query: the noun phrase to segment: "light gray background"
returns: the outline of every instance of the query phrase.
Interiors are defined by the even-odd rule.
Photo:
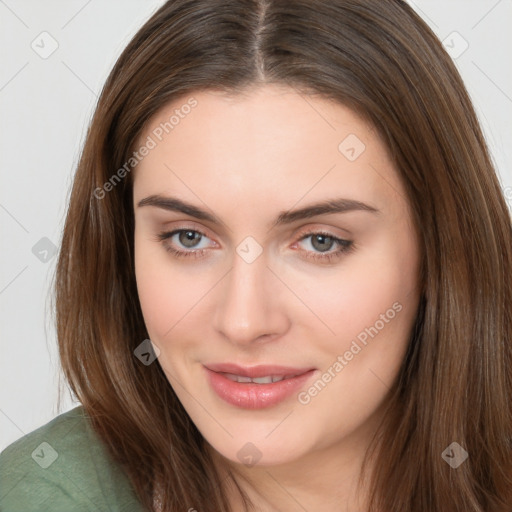
[[[58,364],[55,333],[48,299],[56,261],[49,242],[58,247],[72,177],[86,129],[101,87],[116,59],[139,27],[164,0],[45,0],[0,0],[0,36],[2,52],[0,71],[0,238],[0,321],[1,329],[0,390],[0,450],[20,437],[49,421],[59,413],[56,408]],[[508,55],[512,46],[512,0],[416,0],[409,2],[447,45],[464,79],[479,116],[492,152],[507,199],[512,204],[511,141],[512,95],[512,74]],[[62,412],[78,405],[69,398]],[[46,56],[53,46],[59,45],[51,55]]]

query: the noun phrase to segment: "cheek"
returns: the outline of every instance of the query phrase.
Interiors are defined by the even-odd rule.
[[[324,354],[322,372],[328,373],[328,390],[317,397],[315,388],[311,392],[317,404],[312,407],[333,411],[339,407],[340,397],[343,396],[343,414],[350,412],[351,421],[361,420],[377,408],[394,381],[405,356],[419,301],[419,294],[417,290],[418,266],[416,247],[412,236],[408,239],[380,240],[374,247],[354,256],[339,268],[334,279],[325,279],[307,287],[312,307],[335,334],[316,337],[316,349]]]
[[[185,315],[193,303],[197,301],[200,294],[200,284],[182,271],[171,261],[171,257],[159,243],[152,241],[145,240],[144,236],[135,234],[135,272],[139,299],[146,326],[151,339],[156,342],[162,341]]]
[[[367,421],[380,406],[388,393],[397,375],[404,358],[418,306],[418,295],[415,290],[415,261],[411,260],[408,268],[397,265],[393,257],[386,261],[380,257],[380,265],[361,260],[339,275],[336,282],[326,280],[323,289],[325,293],[311,296],[323,320],[336,334],[314,337],[316,350],[323,355],[320,378],[299,396],[299,401],[309,413],[309,417],[322,424],[332,425],[321,442],[326,444],[337,439],[341,430],[352,431]]]
[[[364,333],[376,324],[377,329],[389,331],[403,323],[409,324],[410,316],[414,314],[416,307],[416,279],[417,265],[413,256],[405,266],[402,259],[393,250],[369,251],[365,254],[353,255],[332,274],[323,276],[314,282],[307,281],[302,292],[311,308],[331,331],[331,335],[323,339],[338,340],[338,349],[359,335],[364,341]]]

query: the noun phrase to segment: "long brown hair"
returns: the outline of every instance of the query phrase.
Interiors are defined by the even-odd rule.
[[[122,465],[142,503],[151,511],[158,490],[164,511],[183,511],[192,506],[202,512],[230,511],[225,491],[228,480],[222,481],[205,449],[204,440],[176,396],[158,362],[147,366],[134,356],[134,349],[148,336],[140,308],[134,276],[132,182],[130,171],[111,187],[103,186],[131,158],[135,142],[152,116],[171,101],[192,96],[195,91],[213,89],[235,94],[260,84],[284,84],[303,94],[314,94],[340,102],[371,121],[385,141],[405,187],[421,242],[423,295],[402,368],[390,392],[389,407],[371,448],[378,456],[371,487],[371,511],[391,512],[446,511],[498,512],[512,507],[512,371],[512,222],[474,110],[454,63],[427,25],[403,0],[172,0],[164,4],[135,35],[118,60],[103,87],[74,179],[56,274],[56,315],[59,349],[64,376],[114,458]],[[467,451],[470,457],[455,470],[440,455],[454,441]]]

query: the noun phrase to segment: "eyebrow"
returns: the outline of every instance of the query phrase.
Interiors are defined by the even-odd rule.
[[[321,215],[339,213],[343,213],[353,211],[363,211],[375,214],[379,214],[380,210],[368,204],[355,200],[343,198],[336,198],[313,204],[299,209],[287,211],[281,211],[274,222],[271,229],[283,225],[292,223],[296,221],[310,218]],[[180,212],[198,219],[212,222],[218,224],[225,224],[214,215],[196,206],[174,197],[166,197],[158,195],[151,195],[139,201],[137,207],[151,206],[170,211]]]

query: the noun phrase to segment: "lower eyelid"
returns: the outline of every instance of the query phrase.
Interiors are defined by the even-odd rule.
[[[331,255],[350,249],[353,242],[349,240],[342,239],[328,233],[319,231],[302,234],[298,240],[293,245],[293,246],[315,235],[322,235],[331,238],[334,243],[334,247],[324,253],[310,250],[303,249],[302,251],[306,253],[310,253],[319,257]],[[184,228],[180,228],[169,232],[165,232],[158,234],[157,239],[161,242],[169,241],[174,236],[183,232],[190,231],[201,235],[201,241],[205,238],[210,239],[216,247],[218,244],[211,239],[208,235],[196,229]],[[211,247],[195,248],[184,248],[177,246],[168,249],[173,252],[178,253],[185,253],[192,254],[203,253]],[[337,246],[337,250],[333,248]]]
[[[171,240],[175,236],[179,234],[185,232],[190,231],[197,234],[201,236],[200,241],[199,239],[199,244],[206,238],[210,240],[215,244],[211,238],[203,232],[196,229],[177,229],[161,236],[165,236],[165,240]],[[203,251],[209,248],[207,247],[182,247],[178,244],[174,244],[178,248],[177,250],[185,252]]]
[[[307,233],[301,236],[295,244],[303,241],[309,238],[313,237],[317,235],[321,235],[329,238],[332,239],[335,245],[343,247],[350,244],[353,243],[349,240],[342,239],[331,234],[326,233],[322,232],[310,232],[312,233]]]

